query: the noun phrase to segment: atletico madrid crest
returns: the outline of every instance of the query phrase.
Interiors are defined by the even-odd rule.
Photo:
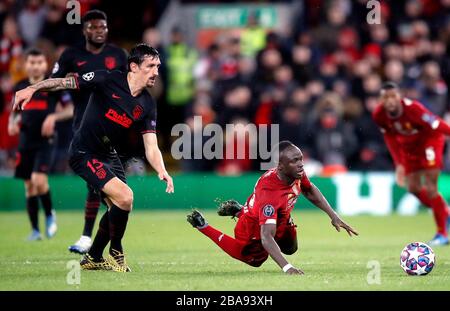
[[[111,57],[106,57],[105,60],[105,65],[108,70],[111,70],[115,68],[116,66],[116,60],[115,58],[110,56]]]

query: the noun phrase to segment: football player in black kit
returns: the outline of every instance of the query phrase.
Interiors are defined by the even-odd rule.
[[[156,128],[156,103],[145,88],[154,86],[160,64],[159,53],[153,48],[145,44],[139,44],[131,50],[128,59],[128,73],[101,70],[86,73],[80,76],[48,79],[16,92],[13,106],[14,110],[24,109],[36,91],[42,90],[53,91],[64,89],[93,89],[92,94],[80,127],[76,132],[69,151],[70,165],[75,172],[96,189],[102,191],[109,208],[100,220],[98,231],[91,247],[80,262],[81,268],[89,270],[112,270],[120,272],[131,271],[126,263],[121,242],[133,203],[133,193],[126,183],[124,170],[115,149],[126,137],[130,128],[136,129],[142,134],[147,160],[157,173],[159,178],[167,183],[166,192],[172,193],[174,188],[172,179],[166,170],[162,156],[157,143]],[[103,259],[103,250],[110,243],[108,259]]]
[[[8,127],[9,136],[15,135],[19,133],[19,142],[18,151],[16,157],[16,165],[15,178],[24,179],[27,210],[32,227],[32,232],[27,240],[33,241],[42,239],[38,224],[38,219],[39,201],[41,201],[46,217],[46,235],[49,239],[54,236],[57,230],[56,219],[55,213],[52,207],[52,203],[48,181],[48,171],[52,160],[54,141],[53,133],[46,134],[44,124],[50,115],[56,115],[59,119],[64,120],[55,111],[58,99],[55,93],[51,95],[46,92],[35,93],[26,108],[23,112],[19,114],[14,112],[10,116]],[[25,69],[27,78],[17,83],[14,89],[19,90],[44,80],[48,65],[45,55],[40,50],[32,48],[25,53]],[[67,94],[61,97],[63,103],[71,107],[70,97]]]
[[[125,72],[127,71],[127,57],[124,50],[111,44],[106,43],[108,33],[107,22],[107,17],[104,12],[97,10],[91,10],[84,15],[82,20],[83,26],[83,33],[86,41],[84,45],[76,47],[67,48],[62,54],[59,60],[55,63],[52,74],[53,78],[61,78],[74,73],[80,75],[84,73],[102,69],[107,70],[119,70]],[[91,238],[94,225],[101,201],[100,194],[88,185],[88,191],[85,206],[85,219],[84,226],[81,237],[73,245],[69,246],[69,251],[76,253],[83,254],[87,252],[91,246],[92,242]],[[91,93],[91,89],[87,89],[76,92],[71,92],[74,104],[74,114],[73,127],[74,133],[79,127]]]

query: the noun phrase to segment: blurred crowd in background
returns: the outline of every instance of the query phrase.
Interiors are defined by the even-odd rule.
[[[367,24],[367,1],[333,0],[303,0],[303,10],[294,19],[290,29],[279,33],[259,27],[256,16],[249,16],[247,27],[241,31],[223,31],[205,50],[189,45],[183,29],[177,25],[173,25],[168,44],[164,44],[156,24],[167,5],[166,1],[138,1],[128,7],[113,8],[101,0],[81,1],[83,13],[91,8],[103,9],[108,15],[109,41],[126,49],[141,40],[155,47],[161,52],[162,65],[159,82],[152,91],[158,102],[158,127],[160,144],[170,169],[186,171],[214,171],[224,174],[237,174],[259,168],[259,161],[250,159],[198,160],[171,161],[171,144],[176,137],[170,136],[173,124],[186,123],[194,132],[211,123],[217,123],[223,127],[227,124],[279,124],[280,140],[287,139],[301,147],[309,165],[318,174],[327,175],[348,170],[381,171],[394,169],[380,132],[369,115],[376,105],[381,84],[388,80],[398,83],[407,97],[418,99],[431,111],[448,120],[450,110],[447,86],[450,82],[450,0],[381,1],[381,24]],[[17,138],[8,136],[6,131],[13,85],[24,76],[21,66],[22,54],[27,47],[37,46],[44,50],[52,64],[66,47],[84,42],[80,25],[68,25],[65,19],[66,0],[27,0],[23,1],[1,1],[0,8],[1,41],[0,70],[0,175],[12,174]],[[69,120],[58,125],[58,140],[53,171],[57,173],[68,172],[66,153],[72,134]],[[238,132],[234,135],[224,137],[224,149],[245,139],[248,134]],[[194,125],[193,116],[202,116],[202,126]],[[446,169],[450,169],[450,156],[446,151]],[[192,3],[201,3],[206,1],[180,1]],[[269,4],[271,1],[256,1]]]

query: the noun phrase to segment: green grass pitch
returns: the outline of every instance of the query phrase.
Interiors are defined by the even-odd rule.
[[[296,290],[450,290],[450,247],[435,247],[437,262],[435,269],[427,276],[415,277],[407,276],[399,266],[399,256],[402,249],[407,243],[414,241],[427,241],[435,231],[431,215],[425,212],[413,217],[379,217],[361,216],[344,218],[361,233],[359,237],[349,238],[345,232],[336,233],[325,214],[318,212],[295,212],[294,217],[298,226],[300,251],[288,257],[290,262],[306,271],[304,276],[285,276],[270,258],[261,268],[253,268],[231,258],[186,222],[185,216],[189,211],[147,211],[138,210],[131,215],[124,243],[132,273],[123,274],[106,271],[81,271],[80,285],[67,284],[67,263],[72,260],[79,260],[80,256],[68,253],[67,247],[79,237],[82,224],[82,212],[58,212],[59,231],[55,239],[36,242],[25,242],[29,227],[25,212],[0,212],[0,290]],[[232,235],[234,220],[217,216],[212,210],[204,213],[210,224]],[[374,259],[380,263],[380,284],[368,284],[367,277],[370,270],[366,265]],[[41,213],[41,228],[43,217]]]

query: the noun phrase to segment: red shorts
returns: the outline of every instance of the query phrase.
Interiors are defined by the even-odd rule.
[[[235,238],[244,244],[242,251],[243,257],[248,257],[248,261],[263,262],[269,257],[261,242],[260,231],[260,225],[252,219],[250,219],[244,214],[239,219],[234,230],[235,234]],[[297,236],[296,225],[291,222],[290,223],[288,218],[286,221],[283,221],[277,225],[277,231],[275,236],[275,240],[280,247],[282,251],[291,247],[297,240]]]
[[[425,143],[423,145],[416,148],[413,148],[409,151],[402,150],[401,163],[404,166],[406,175],[418,171],[437,168],[441,169],[443,164],[443,154],[445,143],[445,137],[435,139],[430,139]]]

